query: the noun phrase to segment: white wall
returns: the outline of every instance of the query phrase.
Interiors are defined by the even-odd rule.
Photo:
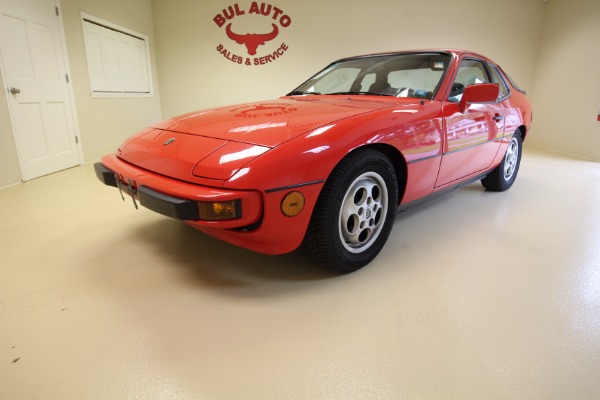
[[[600,161],[600,122],[596,120],[600,105],[600,0],[550,0],[547,6],[547,14],[544,27],[542,44],[538,56],[534,84],[530,92],[535,106],[532,134],[528,139],[530,144],[540,147]]]
[[[117,146],[122,140],[151,123],[161,119],[160,102],[157,77],[151,0],[61,0],[68,52],[70,60],[76,104],[83,146],[85,162],[95,161],[103,155],[115,151]],[[86,60],[80,15],[81,11],[149,36],[151,63],[155,93],[153,97],[139,98],[112,98],[108,99],[92,98]]]
[[[419,48],[442,47],[465,48],[483,53],[502,65],[529,93],[534,105],[534,125],[527,142],[537,146],[573,154],[600,161],[600,124],[595,117],[600,105],[600,0],[551,0],[546,4],[541,0],[413,0],[276,0],[270,1],[292,19],[291,26],[282,30],[276,40],[288,44],[289,50],[276,62],[257,67],[240,66],[224,59],[215,48],[221,43],[234,53],[246,55],[244,47],[231,41],[213,21],[213,17],[227,6],[236,4],[247,11],[253,1],[247,0],[61,0],[85,161],[90,162],[113,150],[125,137],[156,120],[192,110],[226,104],[279,97],[336,58],[364,53]],[[142,99],[91,99],[79,16],[80,10],[149,35],[156,96]],[[0,187],[19,181],[19,169],[4,96],[0,96]],[[254,28],[238,24],[241,19],[235,23],[241,34]]]
[[[95,161],[102,155],[114,151],[119,143],[126,137],[153,122],[161,119],[160,101],[156,69],[152,9],[151,0],[61,0],[61,6],[71,72],[84,159],[87,162]],[[80,18],[80,11],[85,12],[147,35],[150,37],[152,67],[154,75],[155,96],[146,98],[95,99],[90,96],[90,87],[85,56]],[[20,181],[20,171],[5,96],[0,94],[0,188]],[[4,83],[0,82],[2,88]]]
[[[153,0],[162,108],[165,117],[191,110],[225,104],[274,98],[286,93],[318,70],[337,58],[367,53],[418,48],[445,47],[465,48],[483,53],[496,61],[506,69],[527,89],[531,89],[543,24],[545,6],[542,0],[372,0],[303,0],[279,0],[271,2],[292,18],[289,28],[282,29],[275,41],[287,43],[289,49],[283,57],[273,63],[257,67],[248,67],[235,64],[221,56],[215,48],[220,44],[240,55],[245,54],[245,48],[228,39],[223,28],[219,28],[213,21],[214,16],[227,6],[238,3],[241,10],[249,11],[252,0],[202,2],[195,0]],[[242,18],[232,20],[240,33],[245,33]],[[264,24],[264,20],[258,20],[254,27]],[[274,47],[265,45],[264,49]]]

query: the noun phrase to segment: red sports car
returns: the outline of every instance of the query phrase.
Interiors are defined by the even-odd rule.
[[[481,55],[460,50],[421,50],[359,56],[335,61],[287,95],[275,100],[223,107],[190,113],[156,124],[127,139],[114,154],[103,157],[95,166],[97,176],[104,184],[116,187],[132,198],[133,203],[180,220],[210,235],[230,243],[262,253],[279,254],[292,251],[303,243],[318,262],[340,271],[354,271],[372,261],[383,247],[390,233],[397,208],[434,194],[479,179],[487,190],[503,191],[511,187],[518,173],[523,142],[531,125],[532,111],[525,94],[498,65]]]

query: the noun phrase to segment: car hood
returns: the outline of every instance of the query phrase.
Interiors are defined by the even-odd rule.
[[[309,96],[296,98],[283,98],[273,101],[261,102],[218,108],[186,114],[154,125],[125,141],[119,148],[118,157],[141,168],[174,178],[186,180],[193,177],[223,180],[227,180],[246,164],[267,151],[303,133],[345,118],[398,105],[393,99],[377,101],[335,96]]]
[[[303,133],[329,123],[352,116],[397,105],[394,101],[376,101],[359,99],[355,97],[327,96],[303,96],[305,97],[282,98],[272,101],[252,103],[213,109],[182,115],[152,126],[153,128],[175,132],[258,145],[272,148]]]

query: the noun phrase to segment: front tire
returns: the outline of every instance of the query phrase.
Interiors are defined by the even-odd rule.
[[[394,169],[389,160],[380,152],[370,149],[364,149],[352,153],[342,160],[332,172],[325,185],[314,209],[304,242],[307,249],[319,263],[339,272],[350,272],[360,269],[374,259],[383,247],[391,231],[398,202],[398,186]]]
[[[488,190],[493,191],[506,191],[512,186],[516,178],[519,169],[522,152],[522,139],[520,131],[518,129],[511,139],[503,160],[500,164],[485,177],[481,181],[482,185]]]

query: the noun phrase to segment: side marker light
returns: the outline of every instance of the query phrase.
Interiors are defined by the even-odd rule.
[[[281,210],[285,216],[292,217],[297,215],[303,210],[305,203],[305,199],[302,193],[297,191],[293,191],[285,195],[282,201],[281,206]]]

